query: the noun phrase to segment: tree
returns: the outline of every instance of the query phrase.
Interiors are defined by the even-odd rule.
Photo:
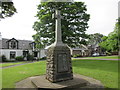
[[[118,21],[115,25],[114,31],[108,34],[108,36],[104,36],[102,39],[103,40],[99,45],[103,48],[107,50],[109,52],[118,52],[119,49],[118,42],[120,39],[119,38],[120,34],[119,30],[120,32],[119,24],[120,26],[119,22],[120,24],[119,19]]]
[[[94,33],[96,34],[91,34],[89,35],[88,44],[90,45],[94,45],[98,44],[103,40],[101,38],[105,35],[98,33]]]
[[[2,19],[6,17],[10,17],[16,12],[17,12],[15,7],[14,6],[13,2],[10,0],[0,0],[0,11],[1,9],[0,14],[0,19]]]
[[[71,47],[79,46],[80,44],[85,43],[85,39],[89,37],[88,36],[85,32],[88,27],[88,23],[90,15],[85,12],[87,11],[86,6],[83,2],[43,2],[38,5],[38,11],[36,17],[38,17],[38,20],[34,23],[33,27],[37,34],[33,35],[33,37],[36,42],[36,43],[40,43],[40,45],[47,45],[47,46],[51,44],[55,41],[55,19],[52,19],[52,15],[55,11],[55,8],[57,8],[61,9],[61,15],[65,18],[61,20],[62,24],[62,27],[61,25],[62,31],[62,38],[63,42],[67,44]]]

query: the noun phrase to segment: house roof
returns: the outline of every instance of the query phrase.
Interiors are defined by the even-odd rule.
[[[70,48],[73,50],[88,50],[87,46],[86,46],[82,44],[80,46],[75,48]],[[51,45],[46,47],[45,49],[47,49],[53,45],[54,44]]]
[[[10,40],[14,40],[18,42],[19,41],[14,38],[10,39],[6,42],[12,41]]]
[[[78,47],[74,48],[71,49],[74,50],[88,50],[87,46],[86,46],[82,44]]]
[[[2,38],[2,42],[0,43],[2,46],[2,48],[6,49],[7,47],[7,43],[5,43],[9,40],[5,38]]]
[[[26,40],[17,40],[14,38],[10,39],[2,38],[2,41],[0,41],[0,45],[2,45],[0,48],[5,49],[9,48],[8,47],[7,42],[8,42],[13,39],[17,41],[18,43],[19,50],[20,49],[31,49],[30,44],[31,43],[34,41]]]

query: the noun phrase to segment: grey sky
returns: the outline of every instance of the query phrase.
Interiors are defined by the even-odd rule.
[[[120,0],[81,0],[86,2],[85,3],[87,6],[88,12],[91,16],[91,18],[89,22],[89,30],[88,28],[87,33],[95,33],[99,32],[97,33],[103,33],[101,34],[107,35],[114,30],[114,25],[115,27],[116,20],[118,17],[118,1]]]
[[[2,37],[5,38],[13,38],[13,37],[17,39],[21,39],[32,40],[32,35],[36,33],[35,32],[32,28],[33,25],[36,20],[35,16],[37,12],[37,6],[35,5],[39,4],[39,0],[13,0],[14,3],[16,8],[17,8],[18,13],[13,16],[9,18],[3,19],[5,20],[0,21],[0,32],[2,33]],[[91,34],[92,33],[97,33],[97,32],[102,34],[107,35],[114,30],[114,25],[115,27],[116,20],[118,17],[118,1],[120,0],[78,0],[76,1],[81,1],[85,2],[85,5],[87,5],[87,13],[91,15],[89,23],[89,27],[87,31],[87,33]]]

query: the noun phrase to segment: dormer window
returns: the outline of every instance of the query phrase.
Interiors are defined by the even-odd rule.
[[[8,45],[8,49],[18,49],[18,41],[15,39],[13,38],[7,41]]]
[[[16,42],[15,41],[11,41],[11,48],[14,49],[16,48]]]

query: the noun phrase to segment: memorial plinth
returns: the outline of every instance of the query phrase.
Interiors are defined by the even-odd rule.
[[[56,82],[61,81],[73,79],[73,75],[71,61],[71,57],[70,50],[68,46],[64,44],[60,45],[52,45],[52,46],[48,48],[47,55],[47,64],[46,75],[46,79],[52,82]]]
[[[56,25],[55,30],[56,28],[55,32],[56,30],[55,39],[55,43],[50,46],[47,51],[47,64],[46,75],[46,79],[50,81],[51,82],[56,82],[68,80],[73,79],[73,75],[71,61],[71,56],[70,49],[67,45],[62,42],[61,25],[61,20],[62,16],[60,14],[60,10],[56,10],[54,16],[54,17],[56,21]]]

